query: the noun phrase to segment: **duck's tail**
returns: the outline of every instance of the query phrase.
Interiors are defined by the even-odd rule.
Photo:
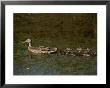
[[[56,48],[52,48],[50,51],[51,55],[53,53],[56,53],[58,49]]]

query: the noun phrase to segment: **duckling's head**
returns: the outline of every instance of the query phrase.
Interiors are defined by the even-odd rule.
[[[27,39],[27,40],[22,43],[30,43],[31,41],[31,39]]]

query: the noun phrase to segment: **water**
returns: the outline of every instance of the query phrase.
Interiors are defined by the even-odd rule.
[[[77,57],[65,55],[54,54],[46,55],[28,55],[28,51],[26,50],[24,50],[22,56],[20,55],[16,55],[16,57],[14,61],[14,75],[96,75],[97,71],[97,68],[96,57],[78,57],[77,55]]]
[[[97,57],[81,57],[75,56],[77,57],[66,55],[55,54],[45,55],[35,55],[37,56],[32,55],[30,56],[27,49],[28,45],[26,44],[21,44],[28,38],[30,38],[32,41],[32,46],[38,46],[57,47],[58,49],[71,48],[80,48],[78,47],[85,48],[94,48],[96,51],[97,47],[97,35],[96,31],[97,25],[97,14],[87,13],[82,14],[76,13],[78,14],[70,13],[59,13],[61,14],[55,13],[57,14],[51,13],[42,13],[36,14],[38,13],[30,14],[17,13],[15,14],[14,15],[14,60],[13,67],[14,65],[14,70],[13,74],[16,75],[96,75],[97,73]],[[88,27],[89,25],[89,29]]]

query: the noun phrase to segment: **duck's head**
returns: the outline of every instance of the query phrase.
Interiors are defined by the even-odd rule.
[[[31,39],[27,39],[27,40],[22,43],[30,43],[31,41]]]

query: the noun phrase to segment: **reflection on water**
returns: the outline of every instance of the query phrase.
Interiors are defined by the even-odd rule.
[[[16,57],[14,61],[14,75],[96,75],[97,68],[96,63],[97,65],[96,61],[96,57],[77,57],[65,55],[52,54],[50,55],[35,55],[37,56],[32,55],[28,55],[28,54],[27,50],[23,50],[25,51],[22,51],[24,55],[21,56],[20,54],[15,56]]]

